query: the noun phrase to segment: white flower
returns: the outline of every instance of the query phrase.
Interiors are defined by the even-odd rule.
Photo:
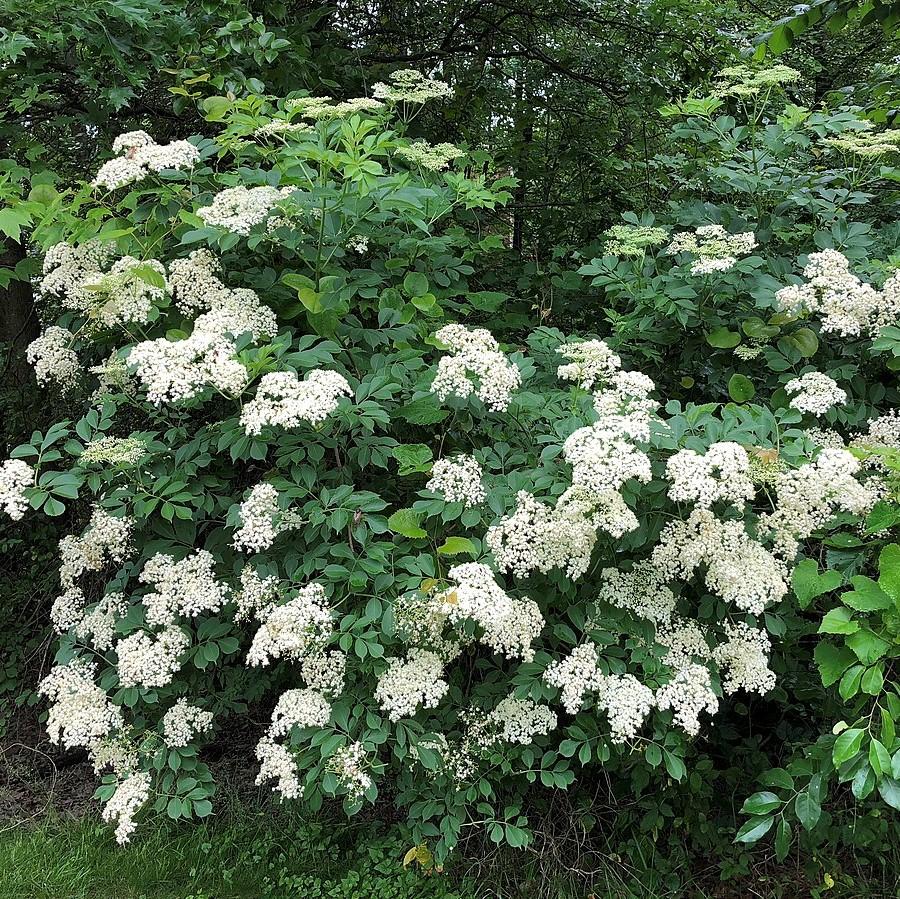
[[[259,435],[265,425],[279,426],[288,429],[298,428],[303,422],[313,425],[320,424],[335,411],[342,396],[351,397],[353,393],[347,380],[337,372],[325,370],[312,370],[301,382],[296,373],[288,371],[267,373],[261,380],[255,398],[245,405],[241,414],[241,424],[248,435]]]
[[[597,602],[604,602],[615,607],[625,609],[638,617],[657,622],[669,622],[675,606],[675,597],[672,591],[661,579],[659,573],[647,559],[634,563],[630,571],[625,572],[612,568],[605,568],[601,573],[601,583],[597,597]]]
[[[642,684],[632,674],[602,676],[598,690],[597,705],[608,714],[612,743],[622,743],[635,737],[655,704],[654,693],[650,688]]]
[[[42,385],[52,382],[57,383],[64,392],[70,390],[78,384],[82,370],[77,354],[71,347],[75,336],[66,329],[58,326],[50,326],[26,348],[27,361],[34,366],[36,379]]]
[[[705,583],[709,589],[740,610],[759,614],[769,605],[779,601],[788,591],[786,566],[746,533],[743,521],[720,521],[708,509],[694,509],[688,520],[672,522],[663,529],[659,543],[652,553],[651,562],[665,582],[690,579],[698,567],[706,566]]]
[[[320,692],[327,696],[337,697],[343,692],[344,688],[347,660],[346,653],[333,649],[332,651],[315,652],[305,657],[302,662],[301,669],[302,678],[310,688]]]
[[[210,205],[197,210],[197,214],[207,225],[220,227],[243,236],[249,235],[252,228],[266,219],[272,209],[279,201],[292,193],[296,189],[292,187],[275,188],[270,186],[248,187],[242,185],[222,190],[215,195]]]
[[[473,456],[459,455],[452,458],[437,460],[432,467],[431,476],[426,485],[427,490],[442,494],[447,503],[462,502],[467,509],[478,505],[486,500],[486,492],[482,482],[483,472],[477,460]]]
[[[112,732],[124,726],[122,710],[108,699],[106,692],[95,683],[96,666],[76,656],[68,664],[55,666],[47,677],[42,680],[37,691],[51,702],[46,728],[51,742],[61,744],[67,748],[80,747],[90,748]]]
[[[668,650],[664,660],[665,664],[676,670],[689,666],[698,658],[702,660],[710,658],[711,650],[697,620],[682,618],[675,618],[668,622],[664,622],[657,629],[655,641]]]
[[[551,663],[544,672],[543,679],[548,685],[558,688],[561,692],[561,701],[566,711],[573,716],[580,711],[587,695],[600,689],[604,676],[598,668],[598,648],[589,642],[575,647],[567,657]]]
[[[695,736],[699,733],[701,724],[699,718],[700,713],[705,711],[714,716],[718,709],[719,702],[711,687],[710,672],[704,665],[690,664],[678,670],[670,682],[656,691],[656,705],[661,710],[672,710],[674,714],[674,723],[685,731],[688,735]]]
[[[99,652],[104,652],[112,647],[116,634],[116,621],[126,614],[129,604],[128,600],[122,592],[113,592],[106,595],[74,625],[74,633],[77,638],[87,642]]]
[[[268,665],[271,660],[283,657],[299,661],[310,652],[319,649],[332,631],[331,613],[327,606],[324,588],[318,584],[309,584],[301,589],[294,599],[283,605],[272,608],[265,616],[262,624],[255,636],[247,656],[247,664],[252,667]]]
[[[407,659],[387,658],[388,668],[379,678],[375,693],[376,700],[393,722],[405,717],[412,717],[420,707],[435,708],[448,690],[450,685],[442,678],[444,667],[443,660],[435,653],[421,648],[413,648],[408,651]]]
[[[511,695],[499,703],[488,716],[488,721],[500,728],[500,738],[506,742],[530,745],[536,736],[549,734],[557,725],[557,716],[548,706],[536,704],[532,699],[519,699]]]
[[[144,179],[151,171],[158,172],[167,169],[180,170],[194,168],[200,157],[198,149],[188,141],[180,140],[164,145],[158,145],[145,131],[135,131],[120,135],[114,140],[112,148],[115,153],[124,154],[105,163],[100,169],[92,182],[93,186],[101,186],[111,190]]]
[[[109,562],[121,562],[132,552],[133,519],[127,516],[117,517],[96,505],[93,510],[88,526],[81,536],[69,535],[60,540],[60,581],[65,589],[73,587],[79,577],[88,571],[101,571]]]
[[[218,612],[228,599],[228,588],[216,578],[214,569],[215,561],[211,553],[205,550],[199,550],[178,561],[168,554],[158,553],[146,562],[139,576],[140,581],[151,585],[155,590],[144,595],[142,601],[145,607],[147,622],[152,625],[172,625],[181,617],[195,617],[201,614]]]
[[[513,599],[497,584],[489,567],[479,563],[467,563],[450,568],[448,579],[458,584],[435,597],[437,603],[445,608],[452,624],[468,618],[478,623],[484,631],[481,642],[492,647],[497,652],[510,657],[518,657],[530,662],[534,656],[532,645],[544,627],[545,621],[533,599]]]
[[[194,705],[189,704],[185,698],[179,698],[174,705],[162,717],[162,727],[163,739],[166,745],[173,748],[188,746],[197,734],[209,731],[212,725],[213,714]]]
[[[240,518],[242,525],[235,533],[232,544],[236,549],[252,552],[271,548],[280,530],[277,521],[279,515],[278,492],[271,484],[263,483],[252,488],[250,495],[240,506]]]
[[[291,799],[297,799],[303,794],[303,788],[299,781],[296,763],[292,754],[286,747],[276,743],[266,735],[258,743],[256,749],[256,755],[260,763],[260,770],[256,778],[256,784],[260,785],[269,780],[276,780],[277,784],[273,789],[284,798]]]
[[[693,275],[703,275],[727,271],[736,264],[738,257],[746,255],[756,247],[757,241],[754,232],[731,234],[718,224],[709,224],[697,228],[695,232],[682,232],[675,234],[665,252],[671,254],[687,252],[697,257],[690,268]]]
[[[740,508],[755,496],[755,488],[749,476],[750,460],[746,450],[738,444],[731,442],[720,442],[711,444],[703,457],[692,449],[682,449],[667,460],[666,476],[670,483],[668,495],[675,502],[693,502],[696,506],[706,508],[720,501]]]
[[[575,382],[584,389],[589,390],[599,382],[606,383],[621,367],[621,358],[613,352],[603,340],[586,340],[580,342],[560,345],[557,349],[557,353],[572,361],[557,368],[557,376],[561,379]]]
[[[13,520],[17,521],[22,519],[29,506],[29,501],[26,494],[27,489],[34,486],[35,476],[34,468],[22,460],[16,459],[9,459],[0,464],[0,509]]]
[[[120,684],[125,688],[137,686],[149,688],[168,686],[181,668],[181,658],[191,642],[188,637],[179,627],[169,626],[157,635],[151,635],[144,631],[139,631],[117,642],[115,646],[115,651],[118,661],[117,667]]]
[[[491,411],[504,411],[508,408],[512,392],[521,385],[521,375],[518,369],[499,349],[499,345],[486,329],[471,329],[459,324],[449,324],[436,332],[435,338],[446,346],[451,354],[440,359],[437,372],[430,389],[443,402],[450,394],[465,398],[474,392]],[[478,378],[477,387],[469,378],[469,373]]]
[[[415,70],[409,69],[395,71],[389,78],[390,84],[378,82],[373,86],[372,93],[375,98],[387,100],[396,103],[411,103],[422,104],[431,99],[442,98],[452,96],[453,91],[446,82],[430,78]]]
[[[327,769],[337,775],[341,785],[347,792],[348,798],[359,801],[374,782],[367,771],[368,761],[363,744],[359,742],[354,742],[340,748],[330,756],[327,762]]]
[[[808,372],[800,377],[789,380],[785,386],[786,393],[797,394],[790,399],[790,406],[802,412],[808,412],[818,415],[825,413],[834,406],[846,404],[847,394],[843,389],[839,388],[833,379],[819,372]]]
[[[323,727],[328,724],[331,713],[331,705],[322,694],[313,689],[291,689],[281,694],[272,713],[272,722],[267,733],[273,739],[280,736],[287,736],[293,728]]]
[[[264,618],[276,604],[279,596],[279,579],[273,575],[263,578],[251,565],[245,565],[240,574],[241,588],[234,596],[237,608],[234,618],[236,622],[246,621],[254,617]]]
[[[80,465],[104,465],[133,467],[143,460],[147,454],[147,443],[142,439],[137,437],[119,438],[111,436],[103,436],[88,442],[78,460]]]
[[[767,693],[775,686],[776,680],[775,674],[768,667],[769,654],[771,650],[771,642],[765,632],[751,627],[742,621],[734,624],[726,622],[725,628],[728,641],[715,647],[711,655],[723,672],[722,686],[725,692],[730,694],[742,689],[748,692]]]
[[[208,248],[201,248],[191,252],[187,257],[174,260],[168,263],[168,283],[176,305],[180,311],[187,314],[197,310],[205,311],[214,307],[219,298],[229,290],[217,276],[220,269],[218,260]]]
[[[855,478],[861,467],[859,460],[845,449],[825,448],[820,451],[815,461],[797,469],[781,473],[775,482],[776,504],[775,511],[761,517],[759,524],[760,534],[774,538],[776,553],[786,559],[793,559],[799,550],[801,542],[826,525],[839,510],[858,515],[867,513],[879,498],[877,490],[861,483]]]
[[[103,810],[102,817],[106,822],[117,821],[116,840],[120,845],[128,843],[132,834],[136,828],[135,815],[149,800],[150,794],[151,776],[145,772],[131,774],[119,783],[113,795],[107,802]]]

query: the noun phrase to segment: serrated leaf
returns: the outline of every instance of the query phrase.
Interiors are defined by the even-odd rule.
[[[819,633],[848,635],[857,632],[860,626],[858,622],[852,620],[852,612],[849,608],[843,607],[838,607],[829,611],[824,617],[817,632]]]
[[[463,554],[475,556],[477,551],[475,545],[470,539],[462,537],[448,537],[442,545],[438,549],[439,554],[453,556]]]
[[[854,589],[843,593],[840,598],[844,604],[858,611],[873,611],[891,608],[893,602],[890,596],[882,590],[878,583],[870,578],[863,576],[856,576],[850,579]]]
[[[418,538],[427,537],[427,532],[420,527],[420,517],[418,513],[411,509],[401,509],[391,515],[388,520],[388,527],[393,532],[409,538]]]

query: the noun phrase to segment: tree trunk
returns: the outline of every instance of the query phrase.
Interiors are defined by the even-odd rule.
[[[0,287],[0,340],[5,358],[2,363],[4,377],[20,382],[30,377],[30,368],[25,361],[24,348],[39,334],[39,323],[34,309],[33,292],[30,282],[14,279],[4,287]],[[13,269],[26,258],[25,246],[21,243],[6,239],[0,245],[0,269]]]

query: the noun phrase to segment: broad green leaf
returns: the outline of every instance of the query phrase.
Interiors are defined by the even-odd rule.
[[[836,634],[852,634],[859,630],[859,625],[857,621],[852,620],[852,611],[845,607],[838,607],[829,611],[824,617],[818,631],[819,633]]]
[[[473,556],[476,554],[476,548],[472,541],[467,538],[461,537],[448,537],[443,544],[438,549],[439,554],[454,556],[454,555],[467,554]]]
[[[750,380],[745,376],[735,372],[728,381],[728,389],[729,395],[734,402],[739,403],[743,403],[749,401],[755,394],[755,388]]]
[[[754,794],[746,799],[740,811],[741,814],[758,815],[764,815],[777,809],[781,804],[781,800],[775,793],[768,791],[762,791]]]
[[[893,599],[900,608],[900,545],[893,543],[884,547],[879,556],[879,575],[878,586]]]
[[[727,328],[721,327],[709,332],[706,336],[706,341],[711,347],[729,349],[735,347],[741,342],[740,334]]]
[[[854,756],[859,752],[865,734],[865,730],[860,728],[849,728],[841,733],[837,738],[834,745],[832,755],[834,765],[838,767],[843,764]]]
[[[868,628],[863,628],[847,637],[846,642],[864,665],[872,665],[886,654],[892,645]]]
[[[770,830],[774,821],[774,817],[769,816],[765,817],[754,817],[750,819],[739,829],[733,842],[751,844],[756,842]]]
[[[853,609],[864,612],[888,609],[893,605],[893,601],[874,580],[864,576],[856,576],[850,579],[854,589],[843,593],[840,598],[843,603]]]
[[[842,584],[843,578],[839,572],[828,569],[819,575],[818,566],[815,560],[807,558],[802,560],[795,568],[792,577],[792,586],[801,608],[805,610],[814,598],[832,591]]]
[[[409,538],[418,538],[427,537],[427,532],[420,527],[420,515],[411,509],[401,509],[391,515],[388,520],[388,527],[393,532]]]

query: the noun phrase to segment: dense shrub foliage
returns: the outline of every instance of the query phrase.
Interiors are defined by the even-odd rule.
[[[220,134],[158,144],[144,131],[122,134],[89,185],[63,196],[48,186],[29,206],[45,249],[40,293],[46,329],[27,351],[40,384],[67,397],[73,414],[14,450],[0,470],[0,507],[16,521],[83,508],[83,527],[61,540],[56,666],[42,683],[53,740],[86,749],[103,781],[99,794],[122,842],[153,811],[178,819],[210,815],[215,784],[197,752],[232,717],[263,706],[272,717],[256,748],[259,782],[314,809],[336,796],[351,815],[383,793],[406,812],[415,840],[441,861],[471,826],[515,847],[530,842],[527,798],[535,789],[565,789],[600,770],[639,795],[700,772],[696,751],[731,705],[764,695],[787,715],[812,696],[834,714],[834,729],[763,775],[763,790],[748,796],[739,840],[752,843],[774,829],[778,857],[787,854],[796,822],[810,832],[827,823],[826,798],[847,783],[856,800],[900,807],[900,701],[891,678],[900,630],[900,546],[892,542],[900,428],[894,414],[900,277],[890,272],[895,243],[888,185],[898,139],[847,110],[817,114],[786,101],[794,70],[733,68],[720,75],[715,92],[665,109],[686,149],[658,161],[680,185],[665,215],[626,215],[597,256],[572,273],[596,306],[564,310],[571,334],[524,314],[514,297],[477,287],[504,247],[481,216],[509,200],[510,179],[491,180],[458,148],[405,136],[422,103],[448,95],[447,85],[404,70],[363,99],[214,97],[204,107]],[[716,739],[740,742],[729,726]]]

